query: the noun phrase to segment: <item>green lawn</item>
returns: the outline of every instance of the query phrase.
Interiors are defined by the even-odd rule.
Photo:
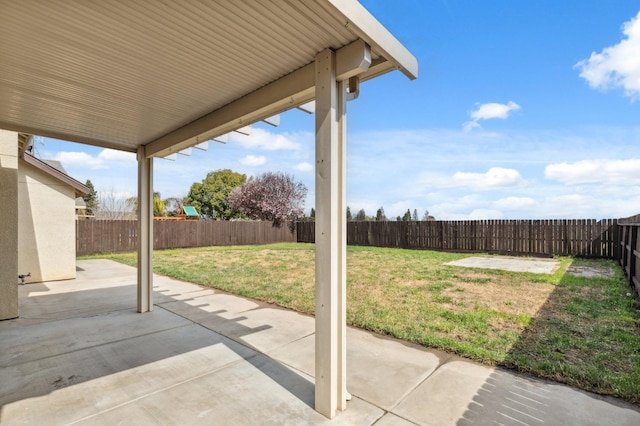
[[[628,286],[619,267],[612,261],[559,258],[562,267],[553,274],[537,274],[463,268],[444,265],[448,262],[470,255],[438,252],[361,247],[348,247],[348,298],[347,321],[351,325],[460,355],[486,364],[501,365],[603,394],[616,396],[640,405],[640,305]],[[309,314],[314,313],[314,246],[310,244],[275,244],[262,246],[215,247],[158,251],[154,252],[154,272],[273,303]],[[615,278],[587,278],[570,276],[565,271],[571,264],[616,270]],[[97,256],[135,265],[135,254],[113,254]]]

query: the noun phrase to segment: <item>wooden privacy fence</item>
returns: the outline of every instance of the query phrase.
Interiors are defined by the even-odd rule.
[[[520,255],[542,256],[563,255],[603,258],[617,258],[619,241],[616,219],[607,219],[599,221],[592,219],[580,220],[496,220],[395,222],[356,221],[347,223],[347,244],[352,245],[453,251],[497,253]],[[302,222],[297,224],[298,242],[314,242],[315,223],[311,222]]]
[[[640,214],[632,217],[619,220],[618,225],[620,229],[620,254],[618,259],[620,264],[629,280],[629,284],[640,294],[640,240],[637,235],[640,229]]]
[[[153,225],[154,231],[154,249],[233,245],[254,245],[281,242],[297,242],[295,230],[286,225],[277,228],[270,222],[212,221],[162,221],[156,220]],[[76,222],[76,252],[77,256],[109,252],[124,252],[137,250],[137,220],[81,220]]]

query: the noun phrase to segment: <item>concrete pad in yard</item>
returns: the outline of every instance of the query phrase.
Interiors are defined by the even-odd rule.
[[[192,323],[185,326],[79,350],[72,350],[65,354],[40,359],[12,366],[0,368],[0,407],[0,424],[65,424],[85,418],[175,386],[256,355],[254,351]],[[175,404],[167,404],[167,410],[174,410]]]
[[[423,381],[439,364],[440,360],[435,354],[392,339],[388,339],[360,330],[349,328],[347,334],[347,389],[352,394],[387,410],[397,405],[400,400]],[[313,376],[315,368],[315,336],[310,336],[268,353],[272,357]]]
[[[134,418],[136,424],[178,424],[201,425],[222,424],[237,425],[278,424],[293,425],[345,424],[372,424],[385,413],[380,409],[357,399],[348,403],[348,409],[330,421],[313,410],[314,392],[313,380],[309,376],[282,365],[265,356],[259,356],[187,382],[84,419],[80,424],[97,425],[128,424]]]
[[[503,270],[517,272],[525,272],[545,274],[552,274],[559,268],[560,262],[553,259],[541,259],[519,258],[500,256],[474,256],[447,263],[447,265],[474,268]]]
[[[454,361],[446,364],[441,367],[406,398],[392,411],[400,416],[418,424],[427,425],[445,425],[450,424],[463,425],[508,424],[537,425],[541,424],[598,425],[612,424],[621,425],[640,425],[640,412],[630,405],[622,404],[617,400],[604,398],[563,385],[527,378],[505,370],[491,368],[463,361]],[[615,419],[610,416],[615,412]]]

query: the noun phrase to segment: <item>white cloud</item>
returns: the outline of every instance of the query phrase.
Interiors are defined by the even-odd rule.
[[[256,149],[273,151],[276,150],[290,150],[297,151],[302,149],[302,145],[299,139],[308,139],[313,140],[311,133],[302,133],[296,134],[286,133],[276,134],[261,128],[253,128],[251,135],[245,135],[237,133],[230,133],[230,143],[237,143],[243,147],[249,149]]]
[[[98,157],[94,157],[84,152],[58,152],[53,159],[61,162],[64,168],[73,167],[86,167],[92,169],[98,169],[105,168],[104,160]]]
[[[137,162],[136,155],[133,153],[122,151],[110,149],[104,149],[97,155],[100,160],[108,161],[129,162]]]
[[[517,197],[509,196],[511,197],[502,198],[497,200],[493,203],[494,207],[501,210],[520,211],[529,211],[535,208],[538,203],[533,198],[527,197]]]
[[[499,219],[503,219],[504,215],[501,211],[497,210],[487,209],[475,209],[467,215],[467,218],[471,220],[478,220]]]
[[[498,167],[491,167],[486,173],[456,172],[451,179],[450,185],[456,187],[465,187],[470,189],[483,190],[499,189],[518,186],[524,182],[523,178],[517,170]]]
[[[298,171],[305,172],[312,171],[313,169],[313,165],[307,162],[302,162],[297,164],[293,167],[293,169]]]
[[[585,160],[572,163],[557,163],[547,165],[544,172],[547,179],[556,180],[568,185],[595,183],[622,184],[627,185],[634,183],[636,184],[640,183],[640,158],[623,160],[609,160],[605,159]]]
[[[86,152],[70,151],[63,151],[56,153],[53,159],[61,162],[65,168],[78,168],[101,169],[109,168],[117,163],[129,162],[135,162],[136,158],[135,154],[123,151],[108,149],[102,149],[95,157]]]
[[[624,89],[625,95],[630,97],[634,100],[640,97],[640,11],[634,18],[623,24],[623,33],[625,37],[617,44],[603,49],[600,53],[592,52],[590,57],[577,63],[574,67],[581,71],[579,75],[587,81],[591,87],[604,90],[619,87]]]
[[[240,159],[240,163],[247,166],[258,166],[266,164],[267,160],[267,158],[263,156],[248,155]]]
[[[592,197],[586,195],[574,194],[565,194],[544,199],[541,204],[541,210],[537,213],[541,216],[568,218],[591,218],[585,216],[600,216],[601,212],[599,208],[602,204]]]
[[[521,109],[520,105],[510,100],[507,104],[493,103],[477,104],[477,108],[470,113],[471,120],[463,124],[464,131],[469,131],[475,128],[480,128],[480,127],[479,120],[497,119],[504,119],[508,118],[511,112]]]

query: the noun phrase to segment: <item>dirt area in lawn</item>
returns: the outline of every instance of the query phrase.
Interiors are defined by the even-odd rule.
[[[616,278],[616,273],[614,269],[609,267],[599,266],[569,266],[567,269],[567,274],[580,277],[593,278]]]

